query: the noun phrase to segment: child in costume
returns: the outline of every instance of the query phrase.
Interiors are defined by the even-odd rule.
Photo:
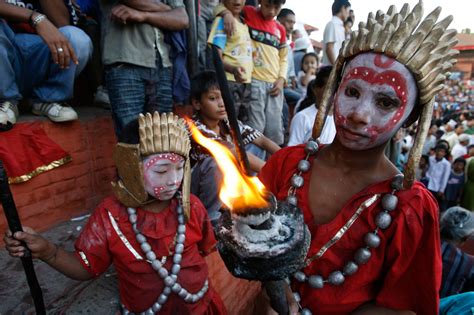
[[[335,63],[315,121],[312,139],[318,139],[329,104],[333,104],[337,136],[331,144],[322,147],[312,140],[303,145],[282,149],[270,158],[259,175],[265,186],[280,200],[284,199],[301,209],[312,236],[310,248],[303,268],[291,277],[291,288],[294,293],[291,306],[295,311],[300,305],[302,314],[437,314],[439,310],[439,291],[441,280],[440,238],[438,224],[438,207],[431,193],[419,182],[414,182],[414,175],[431,120],[434,95],[441,90],[446,73],[454,63],[456,30],[445,31],[452,19],[451,15],[437,23],[441,8],[437,8],[422,21],[423,11],[421,1],[411,12],[407,3],[399,13],[393,5],[386,13],[369,14],[367,23],[360,23],[359,28],[343,46]],[[403,124],[406,128],[419,118],[418,130],[403,176],[384,154],[386,144]]]
[[[113,183],[114,196],[106,198],[95,210],[76,242],[74,252],[68,252],[51,243],[29,228],[24,228],[25,232],[18,232],[13,236],[7,231],[4,239],[11,256],[23,257],[25,249],[18,240],[25,241],[35,258],[41,259],[52,267],[74,279],[87,280],[99,276],[113,263],[117,271],[123,314],[143,313],[148,314],[226,314],[222,301],[209,285],[207,265],[203,257],[214,249],[215,241],[212,228],[206,211],[199,200],[190,194],[190,163],[189,159],[190,141],[184,121],[173,114],[155,114],[140,115],[137,123],[129,125],[124,136],[129,138],[125,143],[119,142],[114,153],[119,179]]]

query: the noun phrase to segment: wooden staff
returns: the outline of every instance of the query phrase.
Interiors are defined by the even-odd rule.
[[[230,130],[237,152],[239,162],[241,167],[245,174],[250,175],[250,166],[244,145],[243,144],[242,138],[239,127],[233,98],[230,91],[222,61],[217,48],[212,45],[213,60],[219,85],[226,110],[230,126]]]
[[[9,228],[13,234],[19,231],[23,231],[19,216],[9,187],[8,178],[2,162],[0,159],[0,198]],[[25,255],[21,259],[26,275],[27,280],[34,303],[36,311],[36,313],[41,315],[46,314],[43,298],[42,290],[37,279],[36,275],[30,250],[28,249],[26,244],[22,241],[22,246],[26,247]]]

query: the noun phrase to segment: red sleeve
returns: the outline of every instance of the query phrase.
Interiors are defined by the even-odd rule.
[[[214,235],[213,228],[205,208],[199,199],[195,196],[191,195],[190,201],[191,201],[192,214],[196,216],[196,218],[199,222],[198,224],[200,225],[202,238],[198,242],[198,248],[201,253],[205,256],[214,251],[216,244],[216,240]]]
[[[107,226],[110,228],[110,221],[105,221],[108,215],[108,211],[105,207],[105,201],[96,208],[75,243],[75,250],[76,255],[79,259],[84,267],[93,277],[97,277],[107,270],[113,260],[108,249]]]
[[[401,217],[394,220],[395,228],[388,244],[384,265],[386,275],[383,281],[382,288],[376,299],[377,305],[398,310],[410,310],[420,314],[438,314],[439,302],[439,291],[442,273],[442,263],[440,249],[440,237],[438,223],[438,210],[437,203],[429,192],[418,182],[411,190],[399,193],[399,198],[402,212]]]
[[[284,47],[287,46],[286,29],[278,22],[277,21],[279,29],[281,34],[280,43],[280,47]]]

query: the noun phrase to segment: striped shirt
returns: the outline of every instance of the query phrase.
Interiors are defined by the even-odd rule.
[[[469,291],[474,291],[474,256],[469,255],[460,250],[459,248],[454,245],[444,241],[442,241],[441,249],[443,266],[442,279],[442,284],[440,292],[440,298]]]

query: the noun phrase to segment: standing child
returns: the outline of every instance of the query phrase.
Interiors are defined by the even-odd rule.
[[[218,141],[235,152],[226,111],[215,72],[211,71],[205,71],[197,74],[192,80],[191,91],[192,104],[196,112],[193,118],[193,122],[201,133],[208,138]],[[213,158],[205,148],[193,141],[190,156],[193,163],[192,180],[191,190],[203,203],[207,210],[212,223],[215,224],[220,215],[219,211],[221,204],[218,195],[221,179],[221,174]],[[251,170],[258,173],[265,163],[263,160],[266,154],[273,154],[281,148],[261,133],[249,126],[243,124],[239,121],[240,131],[242,135],[243,143],[246,147]]]
[[[65,275],[78,280],[87,280],[100,276],[113,263],[117,271],[123,314],[146,312],[150,314],[226,314],[222,301],[209,285],[207,265],[203,257],[214,249],[215,239],[206,211],[199,200],[190,194],[190,165],[189,158],[190,142],[184,121],[173,114],[160,114],[156,111],[153,116],[148,114],[129,124],[125,130],[122,141],[118,143],[114,156],[120,180],[113,183],[114,196],[105,199],[95,210],[75,244],[75,252],[69,252],[50,242],[29,228],[24,228],[24,232],[17,232],[13,237],[8,230],[4,238],[8,250],[13,257],[22,257],[26,251],[19,241],[25,241],[34,257],[42,260]]]
[[[231,36],[227,36],[224,27],[224,19],[217,16],[213,23],[210,35],[207,42],[217,47],[221,56],[226,74],[229,86],[234,98],[236,109],[236,113],[238,113],[242,105],[247,106],[250,101],[250,86],[252,75],[253,66],[252,55],[252,42],[250,38],[248,26],[244,24],[241,14],[245,1],[243,0],[224,0],[223,3],[226,9],[230,11],[235,21],[235,31]]]
[[[252,73],[251,94],[247,124],[261,132],[280,146],[284,141],[284,135],[282,118],[283,100],[283,88],[285,84],[288,65],[287,57],[288,53],[288,48],[285,28],[275,20],[286,0],[259,0],[259,7],[245,6],[242,13],[250,32],[250,36],[254,44],[253,59],[254,68]],[[234,25],[234,15],[222,5],[217,8],[216,13],[224,18],[224,25]],[[233,31],[226,28],[228,33]]]
[[[319,62],[316,54],[312,52],[305,54],[302,60],[301,69],[298,73],[297,78],[297,83],[298,91],[304,96],[306,93],[306,89],[310,81],[314,80],[316,78],[316,74]]]
[[[445,193],[445,204],[444,209],[446,209],[459,205],[461,201],[461,197],[463,193],[463,189],[465,181],[464,169],[466,165],[465,159],[461,158],[457,158],[453,163],[451,173],[446,186]]]
[[[426,175],[427,171],[429,168],[429,156],[427,155],[421,155],[418,167],[415,171],[415,179],[419,181],[425,185],[427,188],[429,183],[429,179]]]

